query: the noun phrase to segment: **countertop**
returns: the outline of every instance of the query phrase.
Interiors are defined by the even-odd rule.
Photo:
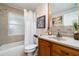
[[[79,40],[76,40],[72,37],[66,37],[56,38],[56,36],[52,35],[40,35],[42,36],[38,36],[38,38],[41,38],[45,40],[57,43],[65,46],[73,48],[79,50]]]

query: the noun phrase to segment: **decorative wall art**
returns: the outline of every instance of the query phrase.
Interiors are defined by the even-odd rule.
[[[53,26],[61,26],[62,24],[62,16],[60,16],[52,18],[52,22]]]
[[[42,17],[38,17],[37,20],[37,28],[45,28],[45,16],[40,16]]]

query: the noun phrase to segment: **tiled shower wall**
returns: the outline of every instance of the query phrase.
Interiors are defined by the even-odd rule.
[[[20,35],[8,36],[8,12],[18,13],[19,14],[23,15],[23,11],[20,10],[12,7],[6,6],[8,5],[0,4],[0,45],[9,43],[14,42],[20,41],[24,40],[24,35]]]

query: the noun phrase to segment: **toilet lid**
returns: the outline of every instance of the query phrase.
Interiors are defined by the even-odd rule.
[[[24,48],[26,49],[33,49],[37,47],[37,45],[33,44],[35,45],[29,45]]]

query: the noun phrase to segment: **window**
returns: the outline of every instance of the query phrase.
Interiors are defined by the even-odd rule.
[[[24,20],[23,15],[15,14],[16,13],[9,12],[8,15],[8,35],[23,35],[24,33]]]
[[[72,25],[74,21],[78,21],[78,12],[76,11],[72,12],[69,13],[63,15],[65,16],[63,18],[65,19],[63,20],[64,26],[68,26]]]

